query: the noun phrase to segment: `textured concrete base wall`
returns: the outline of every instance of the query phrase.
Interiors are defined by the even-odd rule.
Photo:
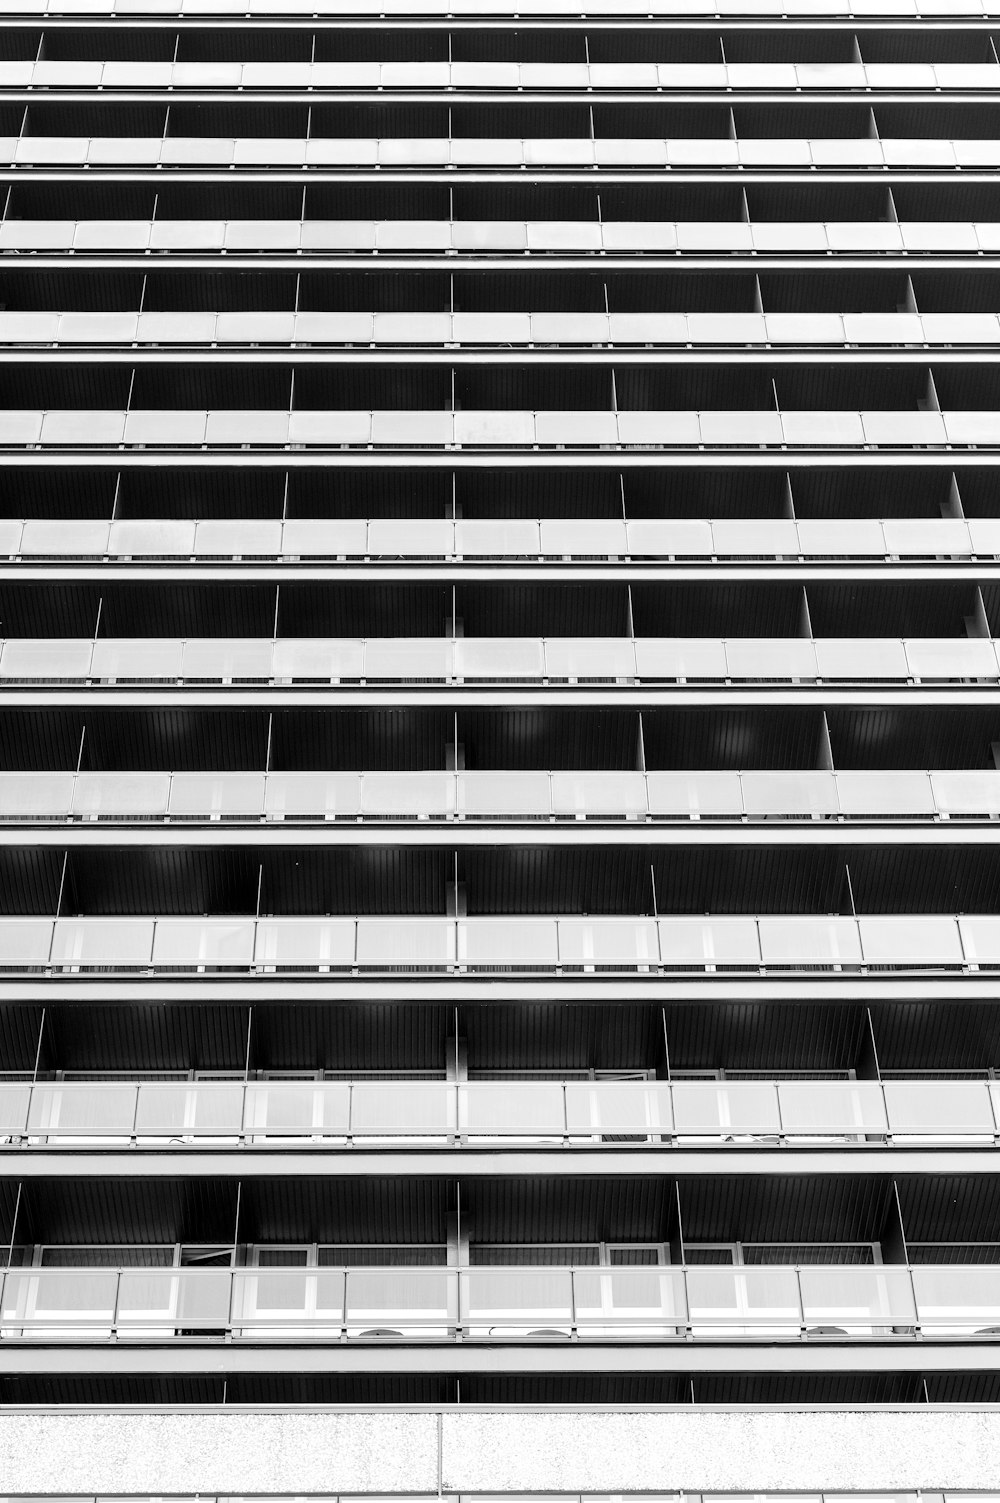
[[[262,1412],[243,1409],[171,1413],[142,1411],[97,1412],[0,1410],[0,1493],[388,1493],[675,1490],[781,1490],[1000,1489],[1000,1412],[968,1410],[689,1410],[623,1411]]]

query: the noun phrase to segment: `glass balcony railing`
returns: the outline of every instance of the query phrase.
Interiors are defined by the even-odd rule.
[[[441,167],[507,170],[566,168],[768,167],[780,169],[867,168],[983,169],[1000,167],[1000,144],[994,139],[873,138],[865,136],[806,138],[640,138],[568,136],[543,138],[469,137],[358,138],[338,137],[109,137],[24,135],[0,137],[0,164],[18,167],[53,167],[83,165],[97,169],[121,166],[148,167],[279,169],[283,167],[427,169]]]
[[[903,971],[993,970],[1000,966],[1000,916],[956,914],[898,915],[636,916],[557,917],[516,915],[456,920],[435,916],[251,917],[34,917],[0,918],[0,970],[65,976],[103,970],[151,972],[354,973],[400,970],[463,973],[506,971],[572,975],[606,971],[642,975],[728,971],[756,974],[772,970]]]
[[[737,448],[994,448],[1000,445],[1000,412],[864,411],[610,411],[330,410],[84,410],[6,410],[0,412],[0,448],[209,447],[238,448],[494,448]]]
[[[304,1339],[502,1340],[578,1338],[600,1340],[710,1339],[799,1341],[822,1337],[899,1340],[994,1335],[1000,1323],[1000,1266],[728,1266],[384,1268],[354,1267],[235,1269],[104,1268],[10,1269],[4,1274],[0,1306],[0,1336],[7,1340],[91,1341],[168,1340],[178,1335],[223,1334],[250,1341],[282,1335]]]
[[[456,773],[438,771],[302,772],[0,772],[0,821],[295,822],[389,820],[444,821],[688,821],[1000,819],[1000,771],[981,770],[751,771],[598,772],[496,769]]]
[[[135,685],[161,683],[175,684],[374,685],[413,683],[574,685],[587,682],[613,685],[751,682],[806,684],[825,682],[994,682],[1000,674],[993,638],[731,638],[521,637],[453,638],[427,636],[355,639],[257,638],[100,638],[96,639],[0,638],[0,684]]]
[[[274,63],[43,61],[0,62],[0,89],[133,91],[138,90],[244,90],[386,91],[397,90],[575,91],[603,90],[644,91],[782,91],[787,90],[888,91],[1000,90],[1000,68],[995,64],[808,64],[760,63],[749,64],[645,63],[593,64],[580,63],[400,62]]]
[[[0,252],[161,254],[165,252],[289,254],[464,254],[572,255],[599,252],[614,256],[697,254],[792,256],[849,254],[895,255],[995,253],[1000,245],[1000,223],[959,221],[757,222],[714,220],[697,222],[637,221],[529,221],[141,220],[65,220],[9,219],[0,224]],[[871,342],[873,327],[862,314],[850,326],[858,337],[851,340],[841,314],[764,314],[769,342],[816,343]],[[372,313],[299,313],[295,321],[296,341],[374,342]],[[156,342],[207,340],[217,314],[143,313],[135,337]],[[681,314],[611,314],[616,341],[630,343],[680,342]],[[994,339],[992,314],[921,314],[925,342],[951,342],[956,330],[963,331],[962,343]],[[530,342],[527,315],[500,314],[513,332],[511,342]],[[905,342],[920,342],[913,315],[885,315],[892,329],[913,332]],[[456,315],[455,329],[487,326],[488,314]],[[719,342],[704,335],[710,324],[689,324],[689,342]],[[59,335],[58,325],[32,325],[51,343]]]
[[[609,347],[804,345],[883,346],[994,345],[1000,341],[1000,317],[996,314],[850,314],[578,313],[298,313],[279,311],[215,313],[0,311],[0,344],[59,345],[232,345],[443,346]],[[298,251],[300,237],[297,225],[266,227],[261,244],[264,249]],[[145,249],[149,238],[135,234],[116,249]],[[230,223],[223,238],[230,250],[236,237]],[[247,248],[253,248],[252,226],[247,226]],[[404,249],[424,248],[414,243]]]
[[[385,519],[231,519],[198,520],[140,519],[106,522],[88,519],[0,519],[0,557],[13,562],[41,559],[180,560],[356,560],[403,559],[459,562],[476,559],[618,561],[641,558],[669,562],[691,559],[790,560],[843,558],[944,560],[1000,557],[1000,518],[836,519],[632,519]]]
[[[489,1081],[455,1084],[442,1081],[243,1081],[137,1082],[117,1080],[79,1082],[0,1082],[0,1146],[24,1148],[108,1146],[190,1147],[291,1145],[302,1148],[519,1146],[609,1148],[804,1144],[835,1147],[875,1145],[990,1146],[1000,1141],[1000,1083],[963,1080],[639,1081]]]

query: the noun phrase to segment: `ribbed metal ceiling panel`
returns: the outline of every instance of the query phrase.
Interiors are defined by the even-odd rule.
[[[482,1078],[496,1071],[547,1071],[555,1074],[562,1070],[655,1070],[662,1074],[665,1066],[662,1010],[645,1004],[618,1003],[613,1006],[571,1006],[556,1002],[533,1004],[530,1008],[497,1001],[487,1005],[462,1007],[459,1019],[467,1041],[469,1074]]]
[[[858,1174],[848,1178],[789,1176],[704,1177],[680,1182],[680,1215],[685,1242],[731,1242],[737,1240],[767,1242],[853,1242],[878,1240],[893,1212],[891,1180]]]
[[[458,715],[458,738],[465,749],[465,767],[471,770],[504,769],[568,769],[633,770],[639,767],[639,717],[634,711],[543,710],[528,709],[467,711]]]
[[[898,1179],[898,1190],[903,1227],[907,1242],[975,1242],[1000,1243],[1000,1186],[989,1176],[922,1175]]]
[[[252,1070],[323,1070],[337,1073],[411,1071],[441,1077],[445,1071],[449,1038],[454,1036],[455,1009],[445,1003],[370,1003],[321,1005],[254,1004],[250,1029]]]
[[[461,853],[459,861],[460,878],[465,881],[470,915],[550,913],[652,913],[653,901],[648,852],[633,849],[539,848],[529,846],[515,849],[475,849]]]
[[[133,1245],[177,1242],[233,1242],[236,1226],[237,1180],[183,1179],[95,1179],[74,1176],[48,1180],[24,1181],[15,1240],[39,1243]]]
[[[721,706],[708,715],[700,711],[644,710],[642,717],[643,741],[647,769],[749,770],[814,769],[822,767],[822,715],[816,710],[728,710]]]
[[[246,1180],[240,1194],[240,1242],[335,1242],[341,1244],[443,1244],[447,1238],[447,1213],[454,1203],[454,1188],[446,1182],[409,1177],[390,1179],[374,1178]]]
[[[46,1070],[87,1071],[241,1071],[245,1068],[250,1012],[249,1005],[225,1004],[184,1005],[131,1002],[127,1004],[94,1005],[83,1008],[71,1003],[47,1006],[43,1036],[43,1057]]]
[[[709,1007],[698,1004],[673,1003],[664,1009],[671,1073],[693,1070],[766,1071],[844,1071],[856,1067],[867,1040],[867,1021],[864,1008],[858,1005],[784,1004],[764,1001],[719,1004]]]
[[[891,1002],[874,999],[870,1005],[879,1066],[882,1071],[907,1070],[974,1070],[983,1072],[1000,1064],[1000,1010],[991,1002],[954,1002],[943,1006],[925,1002]]]
[[[474,1243],[526,1243],[620,1241],[660,1241],[668,1239],[673,1225],[675,1200],[673,1183],[659,1178],[596,1180],[568,1177],[559,1178],[501,1179],[468,1182],[461,1187],[462,1222]]]

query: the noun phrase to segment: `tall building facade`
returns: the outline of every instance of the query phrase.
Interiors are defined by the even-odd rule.
[[[4,0],[0,39],[0,1495],[309,1497],[893,1493],[1000,1491],[1000,844],[1000,13],[989,0],[664,0],[652,14],[621,0],[582,14],[561,0],[316,7],[300,0]]]

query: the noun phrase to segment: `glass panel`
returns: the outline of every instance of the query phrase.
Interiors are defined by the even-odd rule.
[[[192,555],[194,550],[195,523],[162,519],[153,520],[135,519],[111,523],[108,551],[113,556],[129,556],[167,557]]]
[[[885,915],[881,916],[861,916],[858,920],[865,962],[902,966],[962,964],[963,954],[958,925],[954,917],[935,915]]]
[[[827,1329],[832,1322],[837,1333],[852,1334],[892,1334],[885,1326],[908,1328],[915,1323],[916,1316],[909,1272],[906,1268],[880,1268],[841,1266],[823,1267],[813,1265],[801,1267],[799,1273],[804,1319],[808,1325],[816,1321],[823,1329],[822,1334],[834,1334]]]
[[[984,1083],[948,1081],[890,1081],[884,1082],[885,1097],[890,1125],[894,1133],[933,1138],[958,1136],[993,1139],[995,1128],[989,1093]]]
[[[816,640],[815,647],[819,676],[833,680],[843,679],[853,681],[907,679],[909,671],[902,642],[895,639],[828,638]]]
[[[367,550],[367,522],[363,520],[339,519],[289,519],[283,525],[282,550],[284,554],[301,557],[321,557],[364,556]]]
[[[313,681],[326,683],[362,679],[365,669],[365,643],[360,640],[280,638],[274,642],[272,660],[274,678],[279,681]]]
[[[502,1082],[478,1082],[460,1088],[466,1130],[470,1138],[481,1137],[490,1139],[560,1141],[564,1133],[565,1121],[562,1084],[557,1082],[511,1080]]]
[[[742,1267],[707,1267],[690,1267],[685,1271],[690,1320],[697,1334],[795,1334],[800,1328],[800,1307],[797,1275],[794,1268],[770,1266]]]
[[[540,445],[570,445],[575,446],[616,445],[618,441],[618,425],[614,412],[582,412],[561,410],[557,411],[535,411],[535,438]]]
[[[686,817],[699,816],[732,818],[742,816],[743,804],[740,774],[733,772],[671,772],[649,771],[646,776],[650,814],[655,816],[672,817]]]
[[[288,967],[292,968],[349,967],[353,965],[355,952],[355,920],[351,917],[281,917],[257,919],[254,960],[257,965]]]
[[[934,801],[929,778],[926,773],[900,769],[888,771],[843,771],[836,774],[837,787],[841,810],[848,815],[874,817],[929,815],[934,813]]]
[[[356,773],[310,772],[289,771],[267,773],[265,788],[265,811],[269,817],[279,818],[290,817],[320,818],[340,816],[355,816],[360,813],[361,787],[360,777]]]
[[[233,1138],[239,1135],[243,1113],[243,1083],[176,1083],[147,1082],[139,1084],[136,1129],[137,1136],[185,1140],[202,1136]]]
[[[213,342],[215,336],[217,316],[213,313],[165,312],[139,314],[136,337],[143,343],[174,343],[194,345]]]
[[[875,1081],[850,1082],[810,1080],[801,1082],[779,1082],[777,1087],[783,1128],[786,1134],[809,1137],[883,1135],[888,1128],[881,1086]]]
[[[675,1082],[672,1087],[675,1128],[678,1135],[730,1139],[737,1135],[776,1137],[780,1133],[781,1122],[775,1085],[770,1082],[734,1082],[718,1083],[706,1082]]]
[[[365,659],[364,670],[367,678],[375,680],[436,680],[449,678],[452,672],[453,644],[450,638],[428,637],[421,638],[368,639],[365,645]]]
[[[346,1318],[349,1324],[349,1335],[394,1334],[411,1330],[416,1334],[445,1335],[444,1327],[450,1316],[454,1322],[453,1301],[454,1275],[445,1271],[392,1269],[384,1271],[351,1268],[346,1275]]]
[[[289,441],[289,413],[280,411],[217,409],[208,411],[204,439],[207,443],[231,446],[254,445],[283,445]]]
[[[171,779],[169,809],[171,815],[182,817],[222,817],[239,818],[258,817],[263,811],[264,787],[264,773],[232,772],[222,773],[174,773]]]
[[[555,968],[558,958],[556,924],[552,918],[518,917],[470,918],[458,925],[459,961],[470,965]]]
[[[904,644],[910,670],[914,677],[923,679],[944,678],[975,678],[996,679],[998,675],[997,660],[992,641],[982,638],[956,638],[939,639],[907,639]]]
[[[935,807],[943,813],[963,814],[1000,815],[1000,771],[949,771],[931,773],[930,779]]]
[[[626,535],[624,522],[614,520],[575,519],[542,519],[541,524],[541,552],[545,555],[557,557],[578,557],[582,556],[619,557],[626,552]]]
[[[455,923],[447,919],[435,917],[419,918],[381,918],[362,916],[357,921],[357,959],[360,966],[384,969],[391,966],[439,968],[453,964],[455,956]]]
[[[402,445],[408,447],[428,447],[438,445],[451,445],[454,439],[454,422],[452,412],[427,409],[411,411],[396,410],[388,411],[373,411],[372,416],[372,444]]]
[[[196,531],[195,553],[200,556],[219,556],[225,558],[258,556],[268,558],[280,557],[282,542],[282,524],[280,520],[226,519],[199,521]]]
[[[865,434],[861,419],[857,413],[845,412],[792,411],[787,409],[780,414],[781,428],[786,443],[799,446],[836,447],[862,445],[865,441]]]
[[[184,648],[182,642],[168,638],[141,638],[136,640],[122,639],[100,639],[94,644],[91,671],[93,678],[103,681],[125,680],[150,681],[161,679],[176,679],[182,676]]]
[[[7,772],[0,774],[0,818],[11,819],[47,818],[68,816],[72,806],[75,779],[73,773],[16,773]]]
[[[716,552],[721,555],[770,557],[775,556],[796,556],[799,552],[797,527],[791,520],[741,519],[715,520],[712,524],[712,533]]]
[[[607,679],[632,680],[635,675],[635,653],[632,638],[572,638],[548,637],[544,643],[546,672],[550,678],[590,681]]]
[[[573,1272],[576,1317],[583,1334],[590,1328],[595,1334],[627,1336],[630,1330],[647,1336],[676,1334],[676,1322],[686,1322],[683,1272],[656,1267],[619,1267],[607,1270],[579,1269]]]
[[[535,441],[535,416],[529,412],[504,411],[496,412],[463,410],[455,412],[454,435],[456,444],[460,446],[531,446]]]
[[[769,679],[811,679],[816,677],[817,670],[814,644],[808,640],[788,637],[771,639],[751,638],[730,638],[724,643],[728,670],[734,678],[761,681]]]
[[[610,335],[610,326],[608,316],[604,314],[574,312],[530,313],[531,338],[535,343],[550,345],[579,344],[608,344]],[[594,249],[600,249],[599,230]]]
[[[73,1268],[66,1271],[9,1271],[4,1279],[2,1314],[3,1324],[27,1327],[30,1335],[37,1328],[40,1334],[47,1329],[56,1338],[60,1327],[70,1326],[81,1335],[89,1328],[100,1334],[107,1334],[114,1317],[118,1278],[117,1272]]]
[[[109,523],[68,519],[53,521],[29,519],[24,524],[20,548],[21,554],[48,557],[57,556],[80,557],[103,557],[107,550]]]
[[[550,1335],[549,1325],[554,1322],[568,1333],[572,1319],[572,1276],[569,1269],[516,1267],[492,1270],[476,1268],[461,1273],[461,1306],[464,1320],[475,1327],[474,1335]]]
[[[388,816],[447,817],[454,813],[455,801],[455,779],[453,774],[425,771],[402,772],[368,772],[363,775],[361,790],[362,814],[379,817]]]
[[[170,774],[166,772],[137,772],[118,771],[111,773],[81,773],[76,776],[73,803],[73,815],[83,819],[161,817],[166,813],[170,786]]]
[[[231,1285],[231,1273],[227,1270],[194,1269],[176,1270],[143,1270],[123,1269],[121,1275],[118,1305],[118,1323],[125,1331],[135,1324],[172,1327],[175,1323],[186,1328],[223,1328],[229,1324]]]
[[[310,1336],[339,1335],[344,1316],[344,1273],[336,1270],[300,1270],[293,1268],[272,1267],[265,1272],[236,1272],[233,1276],[233,1316],[251,1333],[260,1328],[263,1335],[296,1334]]]
[[[345,1082],[315,1083],[305,1081],[250,1084],[246,1087],[244,1126],[248,1134],[265,1138],[328,1137],[346,1138],[349,1130],[351,1086]]]
[[[0,1083],[0,1138],[7,1142],[11,1136],[20,1135],[27,1125],[31,1087],[25,1084]]]
[[[673,1120],[670,1089],[666,1084],[620,1081],[596,1081],[584,1082],[568,1081],[565,1086],[567,1124],[570,1137],[615,1137],[624,1136],[655,1139],[671,1131]]]
[[[549,774],[545,772],[513,772],[492,770],[481,772],[467,772],[458,775],[458,810],[461,815],[472,817],[508,816],[513,817],[546,817],[551,811],[551,802]]]
[[[967,556],[971,551],[971,542],[966,522],[955,519],[940,518],[936,519],[886,519],[882,524],[888,552],[904,556]]]
[[[56,921],[52,945],[52,963],[59,966],[131,968],[148,966],[153,945],[153,920],[146,918],[64,918]]]
[[[665,966],[695,967],[720,965],[755,966],[761,962],[756,919],[748,917],[721,917],[703,918],[672,917],[658,919],[661,954]]]
[[[880,522],[867,519],[853,519],[849,521],[817,519],[800,519],[797,524],[801,552],[811,557],[881,557],[887,552]]]
[[[459,638],[456,643],[456,673],[458,677],[471,680],[484,679],[509,680],[525,679],[530,680],[543,678],[545,671],[542,641],[534,638],[484,638]]]
[[[79,680],[88,677],[93,644],[88,640],[62,640],[53,638],[40,640],[18,639],[4,641],[0,658],[0,678],[29,680]]]
[[[452,336],[450,313],[375,313],[374,317],[373,336],[376,343],[413,345],[418,344],[443,345],[449,342]],[[402,249],[416,249],[411,240],[418,237],[409,233],[409,226],[396,224],[392,228],[399,233],[393,238],[403,242]],[[447,248],[451,244],[447,225],[433,224],[431,233],[436,245],[445,236],[447,242],[440,248]],[[380,247],[385,244],[384,233],[389,227],[382,225],[378,238]]]
[[[636,669],[639,677],[645,681],[668,680],[691,680],[695,681],[725,679],[728,673],[724,643],[708,638],[637,638],[635,642]]]
[[[183,643],[182,676],[187,679],[206,680],[270,679],[272,671],[272,642],[267,639],[192,638]]]
[[[153,966],[178,966],[187,967],[203,965],[244,968],[252,962],[254,939],[254,924],[252,919],[161,918],[157,921],[153,945]]]
[[[12,967],[43,966],[48,962],[53,932],[53,922],[46,918],[0,918],[0,968]]]
[[[958,921],[958,925],[966,958],[971,962],[979,962],[993,964],[1000,962],[1000,918],[994,915],[961,915]]]
[[[784,916],[762,916],[759,921],[761,952],[765,964],[805,966],[853,965],[860,963],[862,958],[856,922],[849,917],[788,915]]]
[[[445,1139],[456,1132],[455,1087],[444,1082],[355,1082],[352,1087],[351,1112],[351,1133],[357,1137],[412,1138]]]
[[[373,556],[400,557],[449,557],[454,547],[453,523],[445,519],[384,519],[372,518],[368,525],[368,552]]]
[[[455,525],[456,540],[455,547],[457,554],[472,557],[532,557],[540,552],[539,524],[532,520],[506,519],[467,519],[457,521]]]
[[[644,775],[639,772],[559,772],[552,773],[552,796],[554,813],[565,816],[583,815],[616,817],[644,817],[646,813],[646,791]]]
[[[531,339],[530,315],[526,313],[506,312],[457,312],[452,315],[453,339],[462,344],[527,344]]]
[[[815,815],[832,816],[839,812],[836,781],[832,773],[785,770],[780,772],[758,771],[743,773],[741,779],[746,813],[753,816],[788,815],[806,816]]]
[[[137,1095],[137,1085],[108,1081],[97,1084],[41,1084],[33,1086],[28,1126],[32,1134],[72,1138],[103,1136],[129,1137],[133,1128]]]
[[[644,968],[660,964],[655,920],[651,919],[610,917],[578,918],[559,918],[558,923],[559,959],[562,965],[590,967],[594,966],[633,967]]]
[[[993,1335],[1000,1324],[1000,1266],[958,1266],[952,1265],[943,1267],[915,1266],[912,1270],[912,1280],[921,1327],[930,1334],[953,1332],[968,1334],[979,1331]]]

